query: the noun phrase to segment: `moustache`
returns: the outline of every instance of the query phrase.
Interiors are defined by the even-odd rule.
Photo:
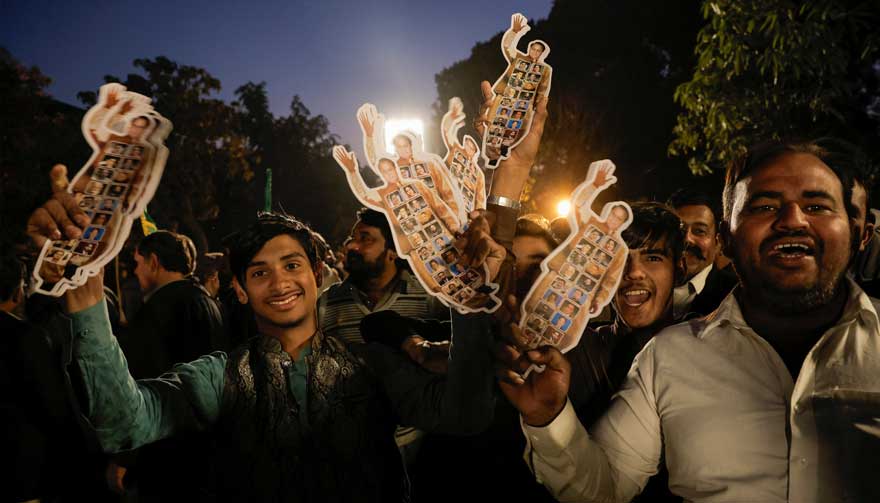
[[[694,245],[690,244],[686,244],[684,252],[693,256],[701,260],[705,260],[705,256],[700,248]]]

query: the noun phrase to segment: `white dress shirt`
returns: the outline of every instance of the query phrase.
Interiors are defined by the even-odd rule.
[[[636,358],[624,384],[606,414],[596,423],[591,437],[579,422],[570,403],[550,425],[538,429],[522,424],[527,441],[526,458],[539,480],[561,501],[631,501],[656,471],[663,452],[669,472],[670,489],[690,502],[806,502],[880,501],[880,337],[877,311],[880,301],[871,299],[849,280],[850,294],[841,319],[822,336],[806,357],[796,383],[773,348],[746,324],[735,296],[728,296],[712,316],[669,327],[651,340]]]
[[[700,294],[705,287],[707,278],[714,265],[710,264],[681,286],[674,288],[673,293],[673,314],[675,318],[679,318],[685,314],[696,296]]]

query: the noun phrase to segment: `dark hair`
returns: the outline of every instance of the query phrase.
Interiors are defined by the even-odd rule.
[[[670,195],[666,204],[670,207],[676,210],[685,206],[704,206],[710,209],[714,220],[714,223],[717,233],[721,223],[718,197],[710,197],[706,192],[701,192],[686,188],[682,188]]]
[[[22,281],[26,275],[26,268],[24,263],[15,255],[9,252],[4,252],[0,258],[0,301],[5,301],[11,299],[18,288],[22,285]]]
[[[515,237],[524,236],[529,236],[541,238],[545,240],[551,250],[555,249],[559,244],[550,229],[550,223],[542,216],[535,214],[528,214],[518,218],[516,224]]]
[[[543,43],[539,41],[533,41],[527,46],[530,48],[534,45],[540,45],[542,49],[542,51],[546,49],[546,45]]]
[[[191,239],[184,235],[168,231],[160,230],[145,236],[137,245],[137,252],[145,258],[152,254],[156,256],[162,267],[168,271],[178,272],[189,276],[195,271],[197,251]]]
[[[735,185],[749,176],[756,170],[785,154],[803,153],[815,156],[829,167],[841,183],[843,190],[843,201],[849,218],[856,218],[858,211],[852,202],[852,190],[855,182],[861,183],[867,192],[870,184],[868,176],[869,171],[867,158],[856,146],[841,140],[827,137],[809,141],[790,141],[776,140],[761,143],[752,147],[744,154],[736,158],[728,165],[723,196],[724,220],[729,221],[731,217]]]
[[[662,242],[665,251],[674,264],[678,264],[684,249],[685,237],[680,219],[668,205],[655,202],[638,202],[630,204],[633,217],[631,223],[621,234],[624,241],[630,249],[651,248]]]
[[[385,249],[395,249],[392,232],[387,217],[382,213],[378,211],[364,207],[357,211],[357,220],[367,226],[378,228],[385,240]]]
[[[282,213],[266,212],[259,212],[256,221],[244,229],[228,237],[224,240],[229,250],[229,260],[232,273],[239,281],[241,286],[245,287],[245,273],[250,262],[268,241],[280,235],[289,235],[302,246],[313,272],[322,256],[321,247],[313,231],[304,223],[291,216]]]

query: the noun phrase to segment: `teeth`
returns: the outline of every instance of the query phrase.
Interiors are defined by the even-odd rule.
[[[625,296],[629,296],[644,295],[648,294],[648,291],[643,289],[639,289],[637,290],[631,290],[624,293]]]
[[[811,249],[806,245],[798,243],[784,243],[773,246],[773,251],[781,251],[785,252],[800,251],[807,252]]]
[[[291,296],[281,300],[268,302],[272,305],[280,306],[284,306],[289,304],[293,302],[300,297],[300,294],[293,294]]]

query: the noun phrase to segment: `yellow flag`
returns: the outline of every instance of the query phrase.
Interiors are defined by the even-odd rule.
[[[146,209],[140,217],[140,222],[142,227],[143,235],[146,236],[158,230],[157,224],[155,222],[149,215]]]

